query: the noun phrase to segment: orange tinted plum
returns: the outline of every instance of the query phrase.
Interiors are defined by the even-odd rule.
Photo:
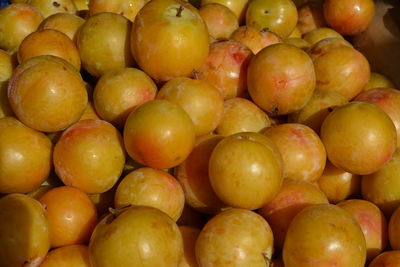
[[[339,45],[328,49],[310,49],[310,55],[313,60],[315,68],[317,82],[316,89],[327,91],[334,91],[342,95],[347,99],[350,100],[362,91],[367,84],[370,76],[370,67],[366,58],[357,50],[351,47],[343,45]]]
[[[98,223],[92,235],[89,245],[89,255],[91,264],[95,266],[111,267],[120,266],[141,266],[145,267],[164,266],[178,266],[182,259],[183,255],[183,243],[182,236],[176,223],[167,215],[161,211],[155,208],[143,206],[125,208],[117,214],[110,214]]]
[[[42,22],[43,18],[39,10],[35,8],[30,5],[23,3],[15,3],[17,4],[12,4],[5,7],[0,10],[0,48],[8,51],[13,52],[17,51],[20,44],[25,37],[36,30],[40,23]]]
[[[42,182],[46,180],[50,172],[51,167],[52,147],[51,141],[42,133],[34,130],[26,126],[13,117],[5,117],[0,119],[0,193],[24,193],[29,192],[39,187]]]
[[[118,68],[120,69],[111,70],[101,76],[94,89],[93,96],[94,105],[97,112],[101,118],[111,123],[117,127],[122,129],[129,114],[138,106],[155,98],[157,91],[157,87],[150,77],[147,74],[140,70],[135,68]]]
[[[36,31],[26,37],[21,43],[17,54],[19,63],[21,63],[32,57],[43,55],[51,55],[56,56],[62,58],[71,64],[79,71],[81,66],[81,63],[79,53],[73,41],[66,35],[56,30],[49,29],[45,29]]]
[[[320,136],[325,146],[328,158],[333,165],[346,171],[355,174],[364,175],[373,173],[377,171],[390,160],[396,148],[396,141],[397,139],[395,126],[389,116],[381,109],[375,105],[364,102],[350,102],[335,109],[327,116],[322,125]]]
[[[52,248],[64,246],[68,245],[81,244],[87,243],[97,222],[97,212],[93,203],[87,195],[79,189],[68,186],[60,186],[50,190],[40,197],[39,200],[45,208],[50,227],[51,245]]]
[[[296,267],[300,266],[305,267],[317,266],[322,267],[334,266],[349,267],[363,267],[366,261],[366,242],[362,230],[353,216],[344,210],[334,205],[328,204],[318,204],[307,207],[298,213],[293,220],[288,229],[283,249],[283,259],[285,267]]]
[[[225,6],[229,8],[236,16],[239,20],[239,22],[241,25],[245,18],[246,11],[248,4],[249,0],[201,0],[201,4],[202,6],[213,3],[217,3]]]
[[[55,249],[49,252],[46,256],[40,267],[66,267],[70,266],[79,267],[90,267],[89,257],[88,252],[88,247],[84,245],[70,245]]]
[[[277,34],[284,39],[288,37],[296,27],[298,16],[297,10],[295,4],[290,0],[254,0],[249,2],[249,5],[246,12],[246,25],[253,27],[259,30],[266,28]]]
[[[163,82],[178,77],[191,75],[194,69],[198,70],[207,58],[209,49],[209,37],[207,27],[200,15],[197,9],[187,2],[182,0],[153,0],[144,6],[138,13],[132,28],[131,37],[131,51],[141,69],[158,82]]]
[[[131,30],[132,23],[126,18],[119,14],[105,12],[94,15],[86,20],[79,30],[76,43],[81,59],[83,68],[94,76],[99,77],[108,71],[119,68],[132,66],[134,61],[129,48],[129,34]]]
[[[273,141],[279,150],[282,156],[284,165],[284,177],[314,182],[319,178],[323,171],[326,163],[326,152],[323,144],[320,138],[312,129],[305,125],[297,123],[286,123],[283,124],[272,126],[264,130],[263,134]]]
[[[380,254],[369,263],[368,267],[396,267],[399,265],[400,261],[400,251],[398,250],[394,250],[390,251],[387,251]]]
[[[200,266],[268,266],[270,262],[273,252],[273,235],[270,227],[267,221],[261,216],[254,212],[243,209],[231,209],[220,213],[210,219],[201,231],[197,239],[195,247],[196,258]]]
[[[65,130],[56,144],[54,149],[53,160],[56,172],[64,184],[76,187],[87,193],[101,193],[107,191],[116,183],[122,172],[125,161],[125,155],[122,138],[117,129],[109,123],[105,121],[93,119],[80,121]]]
[[[209,162],[209,176],[212,188],[218,197],[225,203],[230,206],[239,208],[254,209],[260,208],[273,199],[278,192],[281,186],[283,177],[282,158],[277,148],[271,140],[260,133],[245,132],[232,135],[225,138],[218,143],[213,150]]]
[[[119,184],[115,193],[115,208],[122,208],[130,205],[135,206],[148,206],[156,208],[162,211],[171,217],[175,222],[180,216],[184,207],[185,199],[184,194],[181,186],[177,180],[171,175],[163,171],[150,168],[140,168],[133,171],[123,178]]]
[[[367,255],[367,261],[371,260],[379,254],[385,249],[387,244],[388,236],[387,222],[385,217],[381,210],[375,205],[371,202],[365,200],[357,199],[349,199],[351,200],[346,200],[339,203],[336,205],[351,213],[359,224],[364,235],[366,241]]]
[[[314,68],[311,58],[303,50],[291,45],[282,43],[278,43],[267,47],[261,50],[251,61],[248,68],[248,90],[251,97],[255,103],[270,114],[275,115],[285,115],[299,110],[303,108],[311,97],[315,87],[316,79]]]
[[[126,121],[123,134],[125,147],[130,157],[136,161],[142,164],[153,168],[164,169],[175,167],[184,161],[190,153],[194,145],[195,139],[195,128],[189,116],[179,105],[163,99],[157,99],[141,104],[138,108],[131,112]]]
[[[87,92],[84,83],[80,74],[76,68],[66,61],[60,58],[48,55],[44,55],[28,59],[18,66],[10,80],[8,88],[8,97],[10,104],[18,119],[28,126],[37,130],[45,132],[56,132],[64,129],[79,120],[87,104]]]
[[[354,35],[365,31],[372,19],[375,13],[375,5],[373,0],[349,0],[345,1],[335,0],[325,0],[323,6],[324,16],[328,25],[340,33],[346,35]]]

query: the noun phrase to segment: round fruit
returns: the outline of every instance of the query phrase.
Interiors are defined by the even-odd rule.
[[[29,192],[37,188],[48,177],[51,168],[52,144],[50,140],[42,133],[34,130],[26,126],[13,117],[5,117],[0,119],[0,193],[24,193]]]
[[[5,7],[0,10],[0,48],[8,51],[13,52],[17,51],[20,44],[25,37],[36,30],[40,23],[42,22],[43,18],[39,10],[32,6],[27,4],[21,3],[17,3],[15,4],[11,4]]]
[[[28,196],[21,194],[10,194],[0,198],[0,259],[1,265],[5,267],[26,266],[39,266],[46,255],[50,247],[50,231],[49,226],[44,209],[38,201]]]
[[[327,204],[328,201],[325,195],[314,185],[308,182],[304,181],[285,178],[279,192],[275,198],[260,209],[259,213],[267,220],[270,225],[274,235],[275,248],[282,249],[288,227],[295,216],[303,209],[308,206],[316,204]]]
[[[340,207],[352,214],[353,216],[359,224],[364,235],[366,241],[367,255],[367,261],[371,260],[379,254],[385,249],[387,244],[388,236],[387,222],[385,217],[381,210],[375,205],[371,202],[365,200],[355,199],[346,200],[337,204]]]
[[[125,155],[122,138],[117,129],[109,123],[105,121],[93,119],[78,122],[65,130],[55,146],[53,158],[56,173],[60,178],[64,184],[76,187],[87,193],[101,193],[107,191],[116,183],[122,172],[125,161]]]
[[[120,69],[111,70],[101,76],[101,77],[96,84],[93,94],[93,99],[96,111],[101,118],[111,123],[117,127],[122,129],[129,114],[137,107],[142,104],[155,98],[157,91],[157,87],[150,77],[147,74],[140,70],[135,68],[118,68]]]
[[[396,129],[391,119],[383,110],[376,106],[365,102],[353,102],[338,107],[329,114],[324,121],[321,128],[321,139],[325,146],[328,158],[333,165],[350,173],[363,175],[374,173],[390,160],[396,148]]]
[[[375,5],[373,0],[349,0],[345,1],[337,0],[325,0],[323,6],[323,10],[325,19],[328,25],[334,29],[342,34],[347,35],[354,35],[362,32],[366,30],[373,17],[375,13]]]
[[[233,207],[244,208],[253,210],[261,207],[273,199],[280,189],[283,177],[282,158],[277,148],[270,139],[259,133],[245,132],[232,135],[225,138],[217,144],[212,153],[209,162],[209,176],[212,187],[219,198],[228,205]]]
[[[144,6],[138,13],[133,26],[131,34],[131,50],[139,66],[150,76],[158,82],[166,81],[178,77],[191,75],[194,69],[198,70],[202,66],[208,55],[209,46],[207,26],[196,9],[192,5],[185,1],[181,0],[153,0]]]
[[[193,148],[195,140],[195,129],[193,123],[188,115],[179,105],[166,100],[158,99],[144,103],[132,112],[128,117],[124,129],[124,139],[125,147],[130,157],[141,164],[154,168],[161,169],[167,169],[177,166],[185,160]]]
[[[366,246],[365,239],[360,227],[355,219],[346,211],[336,206],[329,204],[318,204],[306,208],[296,215],[288,229],[283,249],[283,259],[285,267],[331,266],[354,267],[363,267],[366,261]]]
[[[299,110],[303,108],[311,97],[315,87],[316,80],[313,63],[310,57],[302,50],[294,46],[282,43],[278,43],[267,47],[261,50],[252,60],[249,64],[247,82],[249,92],[254,102],[267,112],[274,115],[282,115],[291,113]]]
[[[200,267],[207,266],[269,266],[270,261],[273,253],[273,235],[270,227],[263,217],[254,212],[242,209],[232,209],[220,213],[210,219],[201,231],[197,239],[195,250],[197,261]]]
[[[317,180],[321,175],[324,169],[326,162],[326,152],[323,144],[320,138],[312,129],[305,125],[296,123],[286,123],[284,124],[276,125],[268,128],[263,131],[263,134],[272,140],[282,155],[284,167],[284,177],[303,180],[313,182]]]
[[[69,245],[71,246],[66,246],[55,249],[49,252],[44,260],[40,266],[41,267],[66,267],[70,266],[79,267],[90,267],[89,255],[88,252],[88,247],[84,245]]]
[[[178,227],[174,221],[167,215],[158,209],[142,206],[136,206],[122,210],[117,214],[110,214],[101,221],[96,227],[91,238],[89,245],[89,254],[90,260],[93,266],[111,267],[118,266],[140,266],[144,267],[165,266],[177,266],[182,259],[183,253],[183,241]]]
[[[3,50],[0,49],[0,83],[1,83],[8,80],[11,76],[14,68],[14,64],[12,56],[7,52]]]
[[[223,111],[223,98],[219,91],[209,83],[203,80],[195,80],[184,77],[175,78],[167,82],[159,91],[157,95],[157,99],[166,99],[179,105],[184,109],[191,119],[194,125],[196,136],[198,136],[210,133],[215,130],[215,129],[222,119]]]
[[[368,61],[360,52],[353,48],[345,45],[335,45],[332,47],[328,46],[326,49],[311,48],[310,55],[313,60],[314,64],[317,82],[316,83],[316,88],[325,91],[334,91],[344,96],[349,101],[362,91],[367,84],[370,76],[370,67]]]
[[[97,214],[95,206],[88,196],[83,192],[76,188],[68,186],[62,186],[53,188],[41,196],[39,200],[47,211],[47,217],[50,226],[51,240],[51,248],[60,247],[68,245],[81,244],[88,242],[92,232],[97,222]]]
[[[84,69],[94,76],[99,77],[108,71],[119,68],[133,66],[134,61],[130,52],[129,45],[129,34],[131,30],[132,23],[126,18],[120,15],[114,13],[104,12],[92,16],[87,19],[84,24],[80,27],[77,38],[77,47],[79,51]]]
[[[81,64],[79,53],[73,41],[66,35],[56,30],[49,29],[45,29],[36,31],[27,36],[21,43],[17,54],[19,63],[22,63],[28,59],[36,56],[45,55],[51,55],[56,56],[62,58],[71,64],[79,71]]]
[[[12,108],[18,118],[26,125],[39,131],[48,132],[56,132],[64,129],[79,120],[87,104],[87,92],[84,83],[80,74],[71,64],[61,58],[45,55],[28,59],[16,68],[13,75],[10,79],[8,90],[8,97]]]
[[[167,172],[150,168],[139,168],[130,173],[121,180],[115,193],[115,208],[122,208],[130,205],[135,206],[148,206],[157,208],[167,214],[175,221],[181,216],[185,201],[184,193],[180,184],[174,177]]]
[[[246,12],[246,25],[253,27],[259,30],[266,28],[277,34],[284,39],[288,37],[296,27],[298,16],[297,10],[295,4],[290,0],[251,0]]]
[[[322,40],[329,38],[335,38],[344,39],[343,36],[334,30],[330,28],[324,27],[319,27],[321,28],[317,28],[305,34],[303,38],[312,45],[313,45]]]

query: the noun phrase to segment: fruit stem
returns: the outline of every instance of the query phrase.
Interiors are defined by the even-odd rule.
[[[192,71],[194,79],[197,80],[199,79],[199,71],[195,69],[192,70],[194,71]]]
[[[179,8],[177,11],[176,17],[181,17],[181,14],[184,9],[184,8],[181,4]]]
[[[266,252],[263,252],[262,254],[265,261],[267,265],[266,266],[268,267],[273,266],[272,263],[271,259],[269,258]]]

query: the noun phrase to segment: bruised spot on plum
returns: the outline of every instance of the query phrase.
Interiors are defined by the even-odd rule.
[[[245,54],[239,51],[234,53],[233,52],[232,56],[236,63],[240,64],[245,60],[246,56]]]
[[[53,6],[58,7],[60,7],[60,4],[57,2],[53,2],[53,4],[52,2]]]
[[[299,129],[294,128],[293,127],[292,132],[297,138],[301,139],[303,138],[303,134],[301,130]]]

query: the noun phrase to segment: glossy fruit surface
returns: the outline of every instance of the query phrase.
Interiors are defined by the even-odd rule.
[[[306,267],[311,266],[324,266],[363,267],[366,261],[366,246],[365,239],[360,227],[355,219],[346,211],[336,206],[329,204],[320,204],[308,207],[304,209],[295,217],[290,225],[287,233],[283,250],[283,260],[286,267],[302,266]]]
[[[77,37],[79,27],[86,21],[84,19],[76,15],[67,13],[57,13],[50,16],[43,20],[41,24],[39,26],[38,30],[45,29],[50,29],[57,30],[66,34],[69,38],[75,42]]]
[[[182,259],[183,253],[183,242],[181,234],[177,225],[170,217],[158,209],[142,206],[137,206],[125,209],[116,214],[111,214],[104,218],[96,227],[89,244],[89,253],[91,264],[95,266],[111,267],[118,266],[141,266],[145,267],[162,266],[177,266]]]
[[[200,233],[197,240],[195,249],[197,260],[200,266],[266,266],[273,254],[273,235],[270,227],[263,217],[254,212],[242,209],[232,209],[220,213],[208,221]]]
[[[390,160],[396,148],[396,129],[390,117],[381,109],[374,105],[364,102],[353,102],[338,107],[327,116],[322,125],[321,130],[321,139],[325,146],[328,158],[332,164],[350,173],[363,175],[372,173],[377,171]]]
[[[90,236],[97,222],[97,213],[94,204],[86,194],[80,190],[76,188],[68,186],[62,186],[51,189],[40,197],[39,200],[47,211],[47,217],[50,225],[51,243],[51,248],[77,244],[84,244],[89,241]]]
[[[76,187],[87,193],[101,193],[107,191],[116,183],[122,172],[125,161],[125,152],[121,135],[115,127],[105,121],[93,119],[81,121],[71,126],[64,132],[55,146],[54,151],[53,160],[56,172],[64,184]]]
[[[66,246],[53,250],[46,255],[46,257],[40,266],[43,267],[67,267],[71,266],[78,267],[91,267],[88,253],[88,247],[84,245],[69,245],[71,246]]]
[[[79,120],[87,104],[88,97],[85,85],[79,72],[71,64],[64,60],[54,56],[44,55],[28,59],[17,67],[10,79],[8,90],[8,97],[10,104],[18,119],[28,126],[34,129],[45,132],[55,132],[63,130],[72,124]]]
[[[185,160],[193,148],[195,140],[195,128],[189,116],[179,105],[166,100],[157,99],[143,104],[133,111],[128,117],[124,129],[124,139],[125,147],[130,157],[142,164],[146,165],[153,168],[165,169],[177,166]]]
[[[22,194],[10,194],[0,199],[0,219],[1,223],[0,232],[0,261],[4,267],[24,266],[39,266],[46,255],[50,247],[50,231],[49,226],[44,209],[38,201],[32,198]]]

